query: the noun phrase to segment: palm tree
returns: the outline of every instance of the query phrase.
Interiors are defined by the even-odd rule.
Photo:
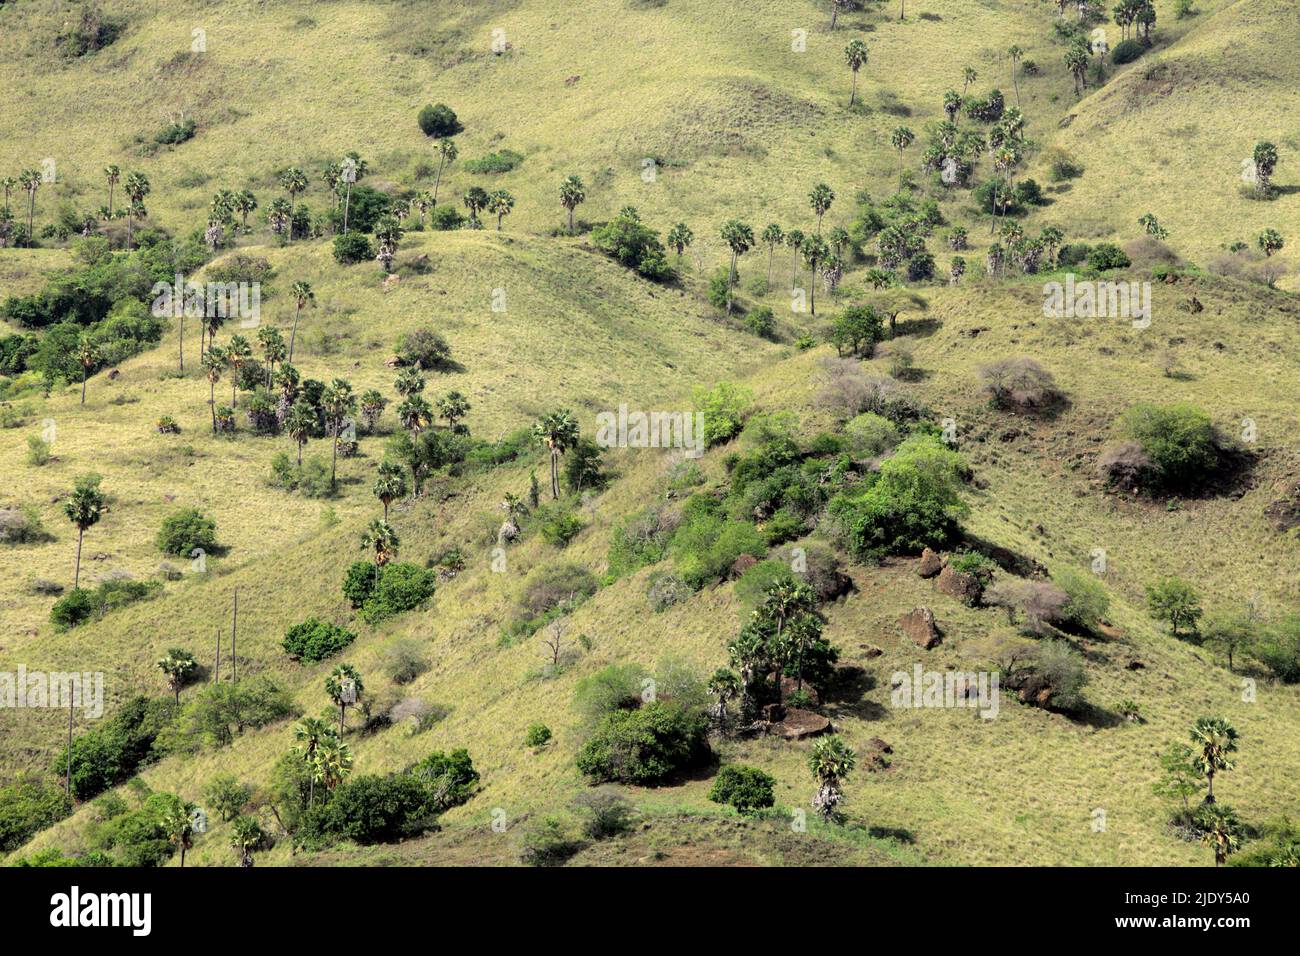
[[[346,235],[348,229],[350,206],[350,197],[353,185],[362,179],[367,171],[368,165],[355,151],[350,151],[345,157],[341,165],[340,177],[345,188],[344,203],[343,231]]]
[[[440,414],[448,423],[449,428],[454,432],[457,424],[472,407],[464,395],[458,391],[451,391],[445,396],[437,400],[436,404]]]
[[[287,353],[286,345],[279,329],[274,326],[265,326],[258,329],[257,337],[264,354],[267,370],[266,378],[267,388],[271,387],[274,374],[274,368],[276,364],[285,360]]]
[[[219,346],[209,345],[200,362],[202,368],[205,373],[210,385],[210,398],[209,403],[212,413],[212,425],[213,433],[217,434],[217,425],[215,411],[215,385],[220,379],[222,372],[226,365],[226,351]]]
[[[391,272],[392,264],[397,246],[404,234],[404,230],[397,219],[392,216],[385,216],[375,226],[374,233],[378,249],[377,259],[382,265],[386,273]]]
[[[303,448],[310,438],[317,424],[317,417],[311,406],[304,401],[298,400],[292,405],[285,420],[285,431],[295,443],[297,450],[297,464],[301,466]]]
[[[184,867],[186,851],[193,846],[194,818],[198,810],[196,805],[181,801],[177,798],[171,798],[175,802],[170,802],[161,819],[162,828],[167,837],[169,844],[180,850],[180,868]]]
[[[1195,817],[1195,822],[1201,836],[1201,842],[1214,850],[1216,868],[1221,867],[1229,855],[1238,851],[1241,845],[1242,828],[1234,810],[1226,805],[1209,804],[1200,808]]]
[[[794,289],[797,281],[799,256],[805,236],[800,229],[791,229],[785,234],[784,243],[792,249],[792,274],[791,289]]]
[[[310,285],[303,281],[296,281],[291,285],[290,293],[295,303],[295,309],[294,320],[292,328],[288,354],[286,361],[292,365],[296,331],[301,311],[304,306],[314,301],[314,293]]]
[[[242,230],[248,232],[248,216],[258,208],[258,202],[255,195],[249,190],[245,189],[234,196],[234,209],[240,213]]]
[[[965,96],[969,87],[977,81],[978,77],[978,73],[972,67],[966,66],[963,71],[963,86],[962,95]]]
[[[679,222],[670,229],[667,235],[667,242],[670,247],[674,248],[679,258],[684,254],[685,248],[689,247],[693,241],[693,231],[683,222]]]
[[[480,228],[481,224],[478,217],[479,212],[487,206],[489,198],[485,190],[477,186],[471,186],[462,198],[462,202],[470,212],[469,220],[473,228]]]
[[[497,215],[497,231],[501,231],[503,217],[511,212],[515,203],[515,199],[508,191],[501,189],[491,193],[488,198],[487,210]]]
[[[891,143],[898,152],[899,156],[899,173],[900,188],[902,183],[903,161],[903,154],[906,149],[914,140],[914,133],[908,128],[904,126],[898,126],[891,132]]]
[[[550,454],[551,487],[554,501],[559,499],[559,476],[558,467],[559,457],[569,449],[575,446],[579,437],[578,424],[571,411],[565,409],[545,415],[534,427],[533,432],[539,444],[546,446]]]
[[[120,178],[120,168],[114,164],[109,164],[104,170],[108,186],[108,203],[107,207],[109,220],[113,217],[114,190]]]
[[[1284,239],[1276,229],[1268,228],[1261,232],[1257,238],[1257,244],[1267,257],[1271,257],[1273,253],[1282,249],[1284,245]]]
[[[741,683],[739,677],[732,670],[725,668],[718,668],[711,677],[707,687],[708,693],[717,698],[717,703],[714,709],[714,716],[720,729],[725,732],[727,725],[727,702],[741,690]]]
[[[1086,72],[1089,61],[1089,53],[1087,45],[1081,40],[1077,40],[1068,48],[1064,57],[1064,61],[1074,80],[1074,87],[1076,96],[1081,95],[1082,90],[1086,88]]]
[[[128,233],[127,244],[128,252],[132,247],[134,222],[136,217],[143,217],[147,215],[143,202],[144,198],[150,193],[151,189],[150,183],[144,174],[137,172],[132,172],[127,175],[123,185],[124,190],[130,200],[130,204],[128,208]]]
[[[100,351],[88,335],[83,334],[79,338],[75,354],[76,359],[83,369],[83,379],[81,393],[80,404],[84,405],[85,401],[87,380],[91,370],[101,359]]]
[[[775,622],[776,630],[773,642],[774,646],[781,646],[785,625],[794,615],[811,612],[814,605],[812,590],[806,586],[787,580],[779,580],[768,587],[764,601],[757,613],[762,620]],[[778,668],[775,680],[776,703],[780,706],[782,693],[781,682],[782,673]],[[800,689],[802,685],[802,674],[799,679]]]
[[[181,688],[193,674],[197,668],[197,662],[192,654],[187,650],[173,648],[168,650],[165,656],[157,661],[157,665],[167,678],[169,688],[173,691],[177,705],[179,703],[179,692]]]
[[[811,804],[827,823],[836,816],[836,809],[843,798],[841,785],[855,766],[856,755],[837,734],[820,738],[814,743],[809,761],[810,768],[818,783],[818,789]]]
[[[6,212],[10,212],[10,201],[12,192],[18,187],[19,183],[17,178],[11,176],[0,179],[0,188],[3,188],[4,196],[4,208]]]
[[[721,237],[731,250],[731,258],[728,281],[727,311],[729,316],[732,312],[733,300],[731,292],[738,279],[737,265],[738,257],[748,251],[754,245],[754,235],[751,227],[747,224],[734,219],[725,222],[721,230]]]
[[[231,370],[232,400],[232,408],[237,408],[237,393],[242,370],[247,365],[254,361],[252,346],[243,335],[233,335],[228,344],[225,355],[226,364]]]
[[[853,106],[856,99],[856,87],[860,68],[868,62],[868,48],[864,41],[855,38],[849,42],[844,51],[845,60],[852,72],[852,88],[849,106]]]
[[[781,245],[784,238],[784,233],[780,226],[774,223],[770,223],[764,229],[761,235],[761,241],[769,246],[769,266],[767,272],[767,281],[770,286],[773,260],[776,246]]]
[[[417,394],[411,394],[397,407],[397,414],[400,425],[414,436],[418,434],[433,421],[432,408],[424,398]]]
[[[432,193],[432,205],[436,207],[441,176],[446,165],[455,161],[458,156],[458,150],[453,140],[449,138],[443,138],[438,140],[434,148],[439,156],[439,164],[435,178],[435,184]]]
[[[333,210],[337,211],[339,203],[339,196],[338,187],[342,179],[342,164],[330,162],[325,165],[320,178],[332,195]]]
[[[64,511],[68,519],[78,528],[78,540],[74,580],[74,590],[79,589],[79,574],[83,540],[85,531],[99,522],[106,508],[106,497],[100,489],[101,476],[89,472],[77,479],[72,493],[64,504]]]
[[[943,102],[943,106],[949,123],[955,122],[956,116],[961,107],[963,97],[954,90],[949,90],[944,93]]]
[[[314,770],[316,753],[321,744],[330,737],[337,739],[337,732],[323,720],[313,717],[304,717],[294,728],[294,736],[298,744],[298,750],[307,765]],[[313,771],[309,780],[309,805],[314,804],[314,787],[316,776]]]
[[[1201,717],[1195,721],[1190,731],[1191,740],[1198,752],[1194,756],[1195,766],[1207,777],[1207,794],[1203,802],[1212,805],[1215,801],[1213,790],[1214,778],[1218,772],[1232,769],[1235,763],[1229,755],[1237,750],[1238,732],[1223,717]]]
[[[819,235],[805,236],[800,251],[806,264],[815,277],[820,265],[829,254],[829,250],[824,241]],[[810,294],[810,302],[811,314],[815,317],[815,291],[816,285],[815,281],[811,283]]]
[[[268,208],[267,218],[272,230],[275,235],[284,235],[291,232],[291,225],[293,212],[292,207],[287,199],[281,196],[274,199]]]
[[[325,689],[330,698],[340,710],[339,732],[340,737],[344,732],[346,707],[355,703],[360,697],[364,689],[361,675],[351,664],[341,663],[336,665],[327,677],[325,683]],[[317,754],[327,741],[322,741],[317,748]]]
[[[303,170],[296,166],[292,166],[282,171],[279,177],[279,184],[288,195],[289,203],[292,208],[296,203],[296,197],[308,188],[308,179]]]
[[[27,241],[30,246],[33,241],[34,203],[36,194],[42,182],[41,171],[30,169],[21,172],[19,176],[19,184],[28,192],[29,208],[27,235]]]
[[[377,426],[378,421],[388,403],[388,399],[375,389],[369,389],[360,396],[359,403],[360,414],[366,426],[367,430],[373,432]]]
[[[395,530],[385,520],[373,519],[362,534],[361,548],[370,552],[377,570],[396,557],[400,546],[400,539]]]
[[[323,391],[320,403],[333,439],[333,448],[331,478],[331,489],[336,489],[337,456],[339,435],[346,420],[356,412],[357,402],[350,383],[345,380],[336,378]]]
[[[261,844],[265,836],[257,820],[250,816],[239,816],[233,821],[230,846],[237,852],[240,866],[246,868],[254,866],[252,851]]]
[[[1023,49],[1017,45],[1013,45],[1008,49],[1008,53],[1011,63],[1011,71],[1016,98],[1017,107],[1020,105],[1018,89],[1018,85],[1017,66],[1024,53]]]
[[[401,397],[405,398],[422,393],[426,385],[426,380],[416,367],[407,367],[400,370],[394,382],[394,389]]]
[[[335,733],[321,739],[315,751],[312,768],[313,793],[315,780],[319,779],[328,790],[332,791],[349,776],[353,765],[353,759],[349,747]]]
[[[810,205],[817,216],[818,226],[818,235],[820,236],[823,215],[829,210],[836,196],[829,186],[823,183],[815,186],[809,194]]]
[[[383,523],[387,525],[390,503],[404,496],[408,490],[403,471],[399,465],[389,460],[384,460],[378,466],[376,479],[372,487],[373,494],[381,501],[384,510]]]
[[[575,175],[570,175],[563,180],[560,187],[560,200],[562,205],[568,212],[568,227],[571,235],[574,230],[574,214],[577,206],[585,201],[585,187],[580,178]]]

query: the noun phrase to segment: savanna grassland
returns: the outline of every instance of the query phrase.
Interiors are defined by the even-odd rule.
[[[32,297],[87,261],[90,241],[131,263],[124,220],[99,217],[109,164],[150,180],[133,241],[197,258],[200,280],[255,261],[261,270],[261,326],[298,327],[293,365],[302,378],[382,392],[390,404],[338,464],[336,488],[312,496],[272,481],[275,458],[297,452],[282,422],[258,435],[245,416],[256,395],[223,372],[210,392],[233,412],[233,430],[214,434],[197,319],[167,320],[143,348],[82,377],[27,367],[0,376],[0,509],[34,516],[43,533],[0,547],[0,670],[103,671],[108,719],[136,697],[173,698],[157,662],[175,647],[198,659],[178,706],[210,693],[216,634],[227,640],[237,591],[239,679],[275,682],[287,711],[218,743],[177,719],[154,754],[14,842],[8,860],[115,852],[103,834],[152,790],[207,809],[185,862],[229,867],[237,823],[252,818],[266,835],[249,848],[261,865],[653,865],[1210,865],[1215,859],[1170,797],[1155,794],[1162,758],[1200,717],[1223,717],[1240,737],[1214,792],[1237,813],[1242,854],[1274,850],[1275,821],[1297,813],[1300,707],[1294,672],[1243,642],[1232,668],[1211,623],[1249,611],[1249,639],[1286,646],[1286,621],[1300,609],[1300,520],[1300,453],[1296,447],[1300,304],[1294,290],[1300,179],[1295,11],[1286,0],[1156,0],[1151,44],[1130,64],[1092,55],[1081,92],[1065,63],[1075,5],[959,0],[841,5],[826,2],[758,0],[739,10],[711,0],[435,2],[104,3],[0,3],[0,180],[53,159],[57,173],[34,194],[35,247],[0,247],[0,304]],[[807,450],[823,436],[826,494],[782,535],[771,512],[728,515],[764,545],[749,557],[788,565],[801,549],[829,551],[853,587],[817,607],[839,668],[809,707],[857,757],[836,820],[817,819],[810,757],[829,734],[789,741],[777,733],[711,733],[712,757],[646,786],[614,780],[636,823],[616,835],[580,836],[594,780],[575,759],[594,730],[574,695],[612,666],[693,675],[681,697],[699,694],[756,608],[741,558],[656,610],[646,594],[665,574],[688,576],[683,537],[634,568],[613,566],[630,517],[725,502],[769,425]],[[920,548],[862,549],[836,518],[831,500],[869,487],[906,436],[961,459],[953,533],[933,539],[947,559],[982,548],[998,565],[992,581],[1054,582],[1075,571],[1098,584],[1107,608],[1090,626],[1032,628],[992,600],[964,602],[917,573]],[[275,779],[302,717],[338,721],[323,682],[341,661],[364,676],[366,706],[346,713],[351,776],[399,774],[434,751],[468,750],[478,780],[428,826],[389,840],[293,839]],[[375,481],[407,431],[458,435],[436,420],[408,430],[397,415],[402,339],[423,329],[443,337],[451,359],[421,370],[425,399],[462,393],[469,460],[440,461],[388,508],[399,561],[438,573],[435,593],[416,607],[372,621],[343,595],[343,576],[374,547]],[[550,502],[547,449],[525,431],[562,408],[589,440],[603,410],[693,410],[723,381],[747,396],[733,429],[695,460],[674,449],[608,448],[598,480]],[[390,210],[438,186],[437,212],[479,188],[513,199],[502,224],[485,209],[482,228],[436,229],[412,208],[389,264],[337,261],[336,195],[319,174],[353,150],[366,162],[362,185]],[[969,182],[953,187],[922,161],[950,89],[981,98],[996,88],[1023,116],[1012,173],[1042,194],[991,216],[970,188],[999,178],[992,150],[974,158]],[[1102,470],[1131,406],[1194,406],[1212,422],[1225,474],[1176,491]],[[891,707],[894,672],[1007,670],[1047,643],[1064,645],[1084,680],[1070,705],[1040,705],[1005,686],[996,720],[967,707]],[[72,590],[78,531],[63,513],[78,476],[99,474],[106,510],[85,533],[80,579],[159,582],[150,596],[61,630],[50,609]],[[0,782],[34,779],[61,790],[65,711],[0,710]],[[1151,321],[1045,315],[1043,283],[1066,275],[1150,283]],[[611,222],[694,233],[651,277],[617,260],[599,238]],[[984,389],[990,364],[1023,355],[1050,373],[1052,400],[999,406]],[[179,508],[197,508],[217,525],[203,571],[158,548],[159,525]],[[599,586],[520,628],[525,587],[556,566],[583,568]],[[888,450],[855,454],[846,424],[872,407],[861,392],[882,386],[903,399]],[[753,766],[772,777],[771,808],[748,815],[709,799],[720,766]],[[835,280],[813,275],[804,253],[762,239],[766,223],[845,238]],[[930,274],[885,262],[877,236],[925,208]],[[311,615],[353,631],[356,640],[316,663],[289,658],[285,632]],[[1178,634],[1151,609],[1148,587],[1171,577],[1193,585],[1203,633]],[[306,234],[290,237],[267,221],[287,167],[305,171]],[[60,39],[87,9],[117,26],[111,43],[75,56]],[[843,348],[833,321],[865,303],[879,324],[866,348]],[[1050,227],[1062,236],[1030,269],[990,264]],[[932,608],[943,642],[922,650],[898,623],[914,607]],[[1270,189],[1243,183],[1242,163],[1264,141],[1279,154]],[[231,775],[250,789],[233,821],[210,808],[210,785]],[[429,103],[449,104],[460,127],[451,137],[425,136],[416,115]],[[752,226],[727,306],[728,222]],[[253,192],[257,209],[213,220],[219,190]],[[304,456],[329,464],[336,438],[326,427],[304,442]],[[52,336],[3,308],[0,337]],[[571,175],[585,186],[570,232],[559,186]],[[844,48],[866,44],[852,107]],[[818,183],[835,193],[820,225],[808,197]],[[41,229],[89,217],[91,240]],[[1125,264],[1096,269],[1089,252],[1122,249]],[[26,226],[28,192],[15,185],[12,221]],[[215,334],[220,348],[239,335],[257,335],[232,320]],[[450,137],[460,152],[440,173],[437,145]],[[501,538],[513,501],[521,507],[519,536]],[[188,137],[159,143],[160,129],[189,121]],[[1269,229],[1285,242],[1265,257],[1256,239]],[[397,681],[391,663],[402,654],[421,665]],[[502,173],[472,162],[511,151]],[[560,543],[545,528],[558,515],[571,523]],[[313,299],[298,310],[293,283],[309,283]],[[815,291],[816,315],[791,290]],[[524,744],[536,724],[550,740]]]

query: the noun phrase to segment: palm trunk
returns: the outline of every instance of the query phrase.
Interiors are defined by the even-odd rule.
[[[293,360],[294,346],[296,338],[296,329],[298,324],[301,308],[301,301],[296,305],[294,322],[291,331],[291,338],[287,362],[291,365]]]
[[[302,457],[303,443],[297,443],[297,464],[300,468],[302,464]]]
[[[445,154],[440,157],[440,163],[435,178],[435,184],[433,192],[433,207],[436,207],[441,175],[445,164]]]
[[[551,449],[551,478],[552,484],[553,500],[558,500],[559,485],[558,480],[558,460],[559,456],[557,450]]]
[[[339,731],[341,737],[344,733],[344,728],[346,704],[341,702],[340,707],[340,718]]]
[[[858,76],[858,71],[854,70],[852,73],[852,88],[849,106],[855,105],[854,104],[856,96],[856,84]]]
[[[217,434],[217,428],[215,412],[215,382],[210,381],[210,402],[209,402],[212,415],[212,425],[213,433]]]
[[[74,580],[74,590],[79,589],[79,574],[81,559],[82,547],[84,535],[84,528],[78,528],[78,543],[76,557]]]
[[[87,380],[88,378],[88,367],[83,366],[83,380],[80,400],[80,404],[84,406],[85,400]]]
[[[113,212],[114,190],[114,185],[110,180],[109,187],[109,192],[108,209],[109,217],[111,220]]]
[[[775,247],[774,244],[769,247],[769,267],[767,271],[767,282],[770,287],[771,275]]]
[[[336,489],[336,481],[337,459],[339,430],[337,423],[334,428],[333,441],[333,450],[331,480],[331,489]]]
[[[180,848],[181,852],[180,859],[180,868],[184,868],[184,862],[185,860],[186,848],[183,842]]]
[[[179,374],[184,376],[184,340],[183,342],[184,331],[183,308],[182,315],[179,320]]]
[[[568,211],[569,231],[571,235],[574,230],[574,217],[575,207],[569,207]]]
[[[348,221],[350,206],[350,202],[351,182],[347,186],[344,208],[344,235],[348,230]],[[290,238],[292,238],[292,224],[290,224]]]
[[[130,251],[132,247],[133,233],[133,214],[130,210],[128,213],[128,232],[127,251]]]

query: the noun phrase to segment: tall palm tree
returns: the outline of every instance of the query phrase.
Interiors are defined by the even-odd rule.
[[[965,96],[969,87],[977,81],[978,75],[977,71],[968,66],[963,69],[963,86],[962,95]]]
[[[267,218],[273,233],[278,236],[291,234],[291,225],[293,212],[292,207],[287,199],[283,196],[274,198],[268,207]]]
[[[83,378],[80,401],[81,406],[85,403],[86,390],[88,377],[92,368],[101,360],[101,354],[98,348],[88,336],[84,334],[79,337],[79,339],[75,354],[76,359],[83,371]]]
[[[194,804],[184,802],[175,797],[171,802],[161,817],[162,828],[167,837],[169,844],[180,850],[179,866],[184,867],[186,852],[193,846],[194,826],[194,818],[199,808]]]
[[[290,294],[295,303],[294,321],[291,332],[288,355],[286,361],[292,365],[296,333],[300,314],[304,306],[314,301],[314,293],[310,285],[303,281],[296,281],[291,285]]]
[[[731,257],[728,281],[727,312],[731,315],[733,304],[733,299],[731,291],[738,280],[737,264],[739,256],[748,251],[754,245],[754,235],[751,227],[747,224],[734,219],[725,222],[721,230],[721,237],[731,251]]]
[[[294,737],[298,744],[297,748],[305,763],[314,770],[316,752],[322,742],[328,738],[337,736],[337,732],[323,720],[313,717],[305,717],[294,726]],[[309,805],[314,804],[314,788],[316,776],[314,772],[309,777]]]
[[[803,242],[805,237],[801,230],[796,228],[788,231],[785,235],[784,243],[792,249],[792,272],[791,289],[794,290],[797,280],[799,259]]]
[[[127,246],[128,252],[132,247],[134,222],[136,218],[147,215],[143,202],[144,198],[150,193],[151,189],[150,183],[144,174],[137,172],[130,172],[122,185],[130,201],[128,208],[128,229]]]
[[[439,165],[435,177],[435,183],[432,195],[432,205],[436,207],[441,177],[445,166],[455,161],[458,156],[458,150],[453,140],[449,138],[443,138],[438,140],[434,148],[439,157]]]
[[[199,362],[210,384],[210,398],[209,403],[212,414],[212,433],[217,434],[217,425],[215,411],[215,385],[220,380],[222,372],[226,366],[226,354],[223,348],[210,344]]]
[[[394,382],[394,389],[401,397],[405,398],[422,393],[426,385],[426,379],[416,367],[405,367],[400,370]]]
[[[908,146],[913,142],[915,137],[913,131],[906,127],[900,125],[891,132],[891,144],[898,152],[899,158],[898,175],[901,188],[903,168],[903,155]]]
[[[333,448],[331,478],[331,490],[337,487],[337,458],[339,437],[344,424],[356,411],[357,401],[350,383],[345,380],[336,378],[322,393],[321,404],[333,441]]]
[[[487,206],[489,197],[485,190],[477,186],[471,186],[462,197],[462,201],[470,213],[469,221],[473,228],[482,228],[477,215]]]
[[[378,249],[377,259],[382,265],[386,273],[390,272],[398,243],[404,235],[404,231],[396,217],[390,216],[385,216],[375,226],[374,233]]]
[[[433,414],[432,409],[428,402],[419,394],[409,394],[397,409],[397,415],[400,425],[413,435],[417,435],[433,421]]]
[[[297,451],[297,464],[301,467],[303,448],[310,438],[317,424],[316,414],[306,402],[300,400],[293,403],[285,420],[285,431],[295,443]]]
[[[369,389],[359,397],[359,409],[361,417],[366,426],[367,430],[372,432],[376,429],[379,419],[388,403],[388,399],[375,389]]]
[[[280,330],[274,326],[262,326],[257,333],[257,338],[262,349],[267,370],[266,375],[266,384],[269,389],[273,380],[275,364],[285,361],[287,354],[287,348]]]
[[[813,188],[809,195],[810,205],[817,217],[818,227],[817,233],[820,237],[823,216],[830,209],[836,195],[827,184],[820,183]]]
[[[313,786],[316,779],[320,780],[327,790],[332,791],[350,775],[353,765],[353,759],[349,746],[335,734],[322,739],[316,749],[312,765]]]
[[[252,347],[246,338],[241,335],[233,335],[228,344],[225,355],[226,363],[231,370],[232,402],[232,409],[237,407],[237,394],[242,368],[255,362]]]
[[[1016,98],[1017,108],[1020,104],[1018,86],[1018,81],[1017,66],[1024,53],[1023,49],[1017,45],[1013,45],[1008,49],[1008,53],[1011,64],[1011,72]]]
[[[279,185],[287,192],[291,207],[296,204],[296,197],[308,188],[308,180],[303,170],[295,166],[291,166],[280,173],[279,180]]]
[[[425,228],[428,210],[433,207],[433,200],[431,191],[424,190],[418,193],[411,201],[411,206],[419,211],[421,229]]]
[[[100,489],[101,476],[93,473],[88,473],[78,478],[73,491],[64,504],[64,513],[78,530],[78,540],[74,579],[74,590],[79,589],[79,574],[84,532],[99,522],[106,508],[106,497]]]
[[[104,172],[108,186],[108,218],[112,218],[113,214],[114,192],[115,187],[120,179],[121,172],[119,167],[113,163],[105,167]]]
[[[849,42],[844,51],[845,60],[852,72],[852,87],[849,107],[853,106],[856,99],[856,89],[859,71],[868,61],[868,48],[864,41],[855,38]]]
[[[805,236],[799,250],[814,279],[822,262],[829,256],[829,250],[824,240],[819,235]],[[810,285],[810,306],[811,314],[815,317],[815,293],[816,283],[814,280]]]
[[[11,175],[0,180],[0,186],[3,190],[4,196],[4,208],[6,212],[10,212],[10,206],[11,194],[19,185],[19,180]]]
[[[780,226],[774,223],[770,223],[764,229],[761,235],[761,240],[769,246],[769,264],[767,272],[767,281],[770,286],[773,260],[776,246],[781,245],[784,238],[784,233]]]
[[[340,737],[344,732],[346,708],[360,699],[364,689],[361,675],[351,664],[340,663],[332,669],[325,682],[325,690],[333,702],[340,709],[339,730]],[[318,746],[318,754],[323,742]]]
[[[1234,761],[1229,755],[1237,750],[1238,732],[1223,717],[1201,717],[1196,720],[1190,729],[1190,737],[1197,752],[1194,758],[1195,766],[1207,777],[1207,793],[1204,803],[1214,804],[1213,786],[1216,773],[1233,769]]]
[[[400,546],[400,537],[386,520],[373,519],[362,534],[361,548],[371,553],[376,569],[381,568],[397,556]]]
[[[574,214],[577,206],[585,202],[585,186],[577,175],[570,175],[563,180],[560,187],[560,199],[562,206],[568,211],[568,228],[571,235],[574,230]]]
[[[33,241],[34,208],[35,196],[42,182],[41,172],[33,169],[21,171],[19,178],[19,183],[27,191],[29,208],[27,235],[27,241],[30,246]]]
[[[551,485],[553,500],[559,500],[559,475],[558,464],[560,456],[576,445],[579,437],[579,429],[576,419],[568,408],[546,414],[534,425],[533,434],[537,441],[548,449],[550,456]]]
[[[855,767],[856,755],[837,734],[820,738],[814,743],[809,760],[810,768],[818,783],[818,790],[812,802],[813,806],[827,823],[835,817],[837,807],[843,798],[841,785]]]
[[[809,587],[789,580],[778,580],[768,587],[763,603],[758,610],[759,616],[764,620],[775,623],[776,627],[774,643],[780,645],[783,638],[785,626],[794,615],[811,611],[814,606],[813,594]],[[778,669],[776,676],[776,704],[781,704],[781,673]],[[800,674],[800,688],[803,682]]]
[[[381,501],[384,510],[383,517],[383,525],[387,525],[391,503],[405,495],[408,489],[402,468],[396,463],[385,459],[378,466],[376,479],[372,487],[373,494]]]

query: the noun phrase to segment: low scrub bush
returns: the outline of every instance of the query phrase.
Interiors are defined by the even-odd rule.
[[[336,654],[345,648],[355,640],[356,635],[347,630],[313,616],[304,621],[289,628],[284,637],[282,645],[286,653],[304,663],[316,663]]]

